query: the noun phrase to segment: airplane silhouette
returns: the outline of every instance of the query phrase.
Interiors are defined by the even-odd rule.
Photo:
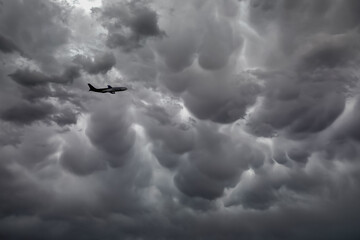
[[[107,88],[96,88],[92,86],[92,85],[88,83],[89,89],[89,91],[104,93],[108,93],[115,94],[115,92],[120,91],[125,91],[128,89],[125,87],[111,87],[109,84]]]

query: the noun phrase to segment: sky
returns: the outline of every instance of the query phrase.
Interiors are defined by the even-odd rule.
[[[99,240],[207,239],[292,240],[302,239],[315,240],[360,239],[360,69],[360,0],[107,0],[0,0],[0,238],[10,240],[76,239]],[[128,87],[127,91],[109,95],[89,91],[88,82],[96,87],[117,86]]]

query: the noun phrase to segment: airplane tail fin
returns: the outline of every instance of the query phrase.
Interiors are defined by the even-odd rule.
[[[89,89],[89,91],[93,91],[97,89],[96,88],[92,86],[92,85],[88,83]]]

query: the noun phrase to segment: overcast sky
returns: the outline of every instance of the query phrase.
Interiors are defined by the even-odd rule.
[[[68,0],[0,0],[0,238],[9,240],[88,239],[92,240],[203,239],[299,240],[360,239],[360,1],[353,0]],[[97,87],[126,86],[128,91],[109,94],[89,92],[87,82]]]

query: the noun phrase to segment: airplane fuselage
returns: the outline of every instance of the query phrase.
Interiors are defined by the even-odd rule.
[[[104,93],[108,93],[115,94],[115,92],[121,91],[125,91],[128,89],[125,87],[112,87],[108,85],[108,88],[96,88],[94,87],[90,84],[88,84],[90,89],[88,90],[90,91]]]

